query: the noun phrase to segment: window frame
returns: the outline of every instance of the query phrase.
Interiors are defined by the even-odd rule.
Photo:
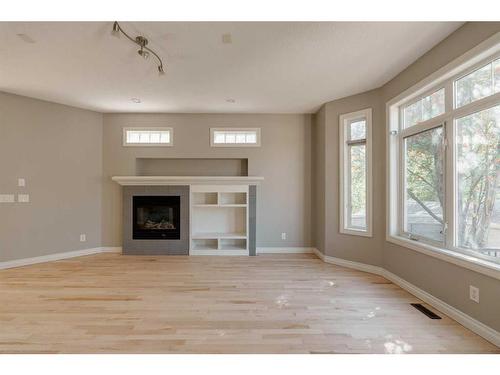
[[[359,111],[343,114],[339,116],[339,216],[339,229],[340,233],[367,237],[373,237],[372,202],[372,108],[367,108]],[[351,193],[349,181],[350,181],[350,153],[351,147],[360,144],[365,144],[366,170],[366,229],[357,228],[349,225],[350,221],[350,201]],[[364,139],[350,141],[350,133],[348,127],[351,123],[364,119],[366,126]]]
[[[457,210],[456,206],[458,187],[455,181],[456,177],[456,152],[455,141],[456,120],[465,116],[500,105],[500,93],[493,94],[456,108],[455,97],[455,81],[465,76],[487,64],[500,58],[500,32],[485,41],[389,101],[386,105],[387,133],[387,187],[386,191],[387,205],[387,225],[386,240],[399,245],[473,270],[500,279],[500,262],[483,255],[476,251],[458,247],[456,239]],[[401,208],[404,196],[402,194],[403,186],[401,175],[404,165],[400,156],[404,151],[401,146],[401,139],[409,134],[438,126],[440,122],[444,124],[445,144],[445,187],[445,205],[443,213],[444,219],[448,224],[445,236],[445,245],[441,246],[427,241],[415,241],[404,236],[402,225],[404,217]],[[409,127],[405,129],[402,114],[403,108],[412,102],[416,101],[432,92],[439,90],[440,86],[445,87],[445,113],[436,117]]]
[[[174,132],[172,127],[164,127],[146,126],[138,127],[123,127],[122,132],[122,145],[125,147],[172,147],[174,139]],[[169,143],[127,143],[127,131],[168,131],[169,133]]]
[[[399,154],[401,168],[399,177],[400,181],[400,190],[398,196],[402,198],[399,200],[399,210],[400,214],[399,223],[399,234],[412,240],[419,241],[435,246],[446,246],[447,224],[448,213],[446,210],[448,203],[446,200],[447,196],[447,164],[446,129],[446,121],[438,122],[434,121],[421,128],[417,126],[418,124],[405,129],[406,130],[416,127],[418,129],[412,129],[408,132],[402,132],[400,139],[400,156]],[[430,239],[420,235],[409,232],[405,230],[406,222],[406,204],[407,200],[406,193],[406,156],[404,144],[406,139],[438,128],[443,128],[443,140],[444,144],[443,157],[443,165],[444,169],[443,173],[444,193],[443,191],[445,204],[443,208],[444,235],[442,242]]]
[[[210,147],[231,147],[235,148],[244,147],[261,147],[261,128],[246,128],[230,127],[232,128],[226,127],[220,127],[216,128],[210,128]],[[214,143],[214,133],[218,131],[223,132],[256,132],[256,143]]]

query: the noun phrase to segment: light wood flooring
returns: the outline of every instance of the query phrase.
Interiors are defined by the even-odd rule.
[[[444,319],[432,321],[409,304],[420,300],[381,277],[324,263],[313,255],[262,255],[255,257],[149,257],[102,254],[0,271],[0,353],[353,353],[500,353],[500,349],[438,312]]]

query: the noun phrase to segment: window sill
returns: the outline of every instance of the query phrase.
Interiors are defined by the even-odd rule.
[[[399,236],[388,235],[386,239],[389,242],[424,254],[462,267],[482,274],[496,279],[500,281],[500,264],[498,264],[464,254],[445,249],[443,249],[423,243],[419,243]]]
[[[341,234],[345,234],[350,235],[365,237],[373,237],[371,231],[360,230],[351,228],[341,228],[340,231]]]

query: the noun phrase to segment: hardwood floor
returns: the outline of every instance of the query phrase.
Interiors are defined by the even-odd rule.
[[[103,254],[0,271],[0,353],[323,353],[500,353],[500,349],[440,313],[442,320],[431,320],[409,304],[420,301],[397,286],[381,277],[324,263],[312,255],[261,255],[257,257],[152,257]]]

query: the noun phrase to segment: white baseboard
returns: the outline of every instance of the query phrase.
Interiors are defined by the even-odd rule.
[[[394,274],[386,270],[384,270],[383,276],[400,287],[433,307],[441,312],[495,345],[500,347],[500,332],[499,332],[475,319],[452,306]]]
[[[361,271],[375,274],[383,276],[385,270],[380,267],[366,264],[347,260],[342,259],[325,255],[318,250],[314,248],[314,253],[322,260],[327,263],[335,264],[336,265],[358,270]]]
[[[299,254],[314,253],[315,248],[309,247],[258,247],[256,250],[257,254]]]
[[[381,267],[346,260],[334,257],[323,255],[318,249],[314,249],[314,253],[324,262],[379,275],[384,277],[416,297],[425,302],[439,311],[453,319],[465,327],[497,346],[500,347],[500,332],[484,324],[459,310],[398,276]]]
[[[10,261],[0,262],[0,270],[3,269],[13,268],[35,264],[48,262],[72,258],[77,257],[90,255],[102,253],[117,252],[121,252],[121,247],[98,247],[96,248],[92,248],[72,251],[28,258],[19,259]]]

